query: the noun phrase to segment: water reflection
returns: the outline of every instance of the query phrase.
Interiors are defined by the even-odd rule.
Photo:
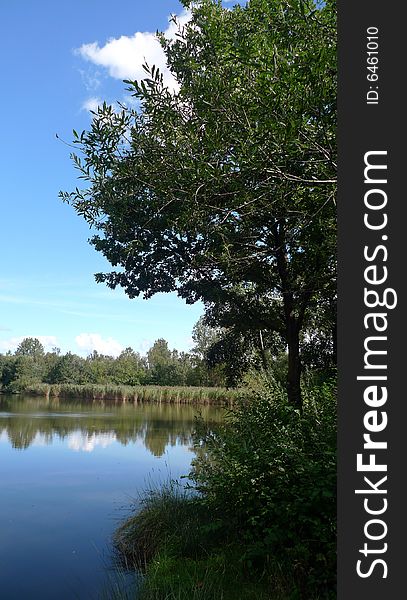
[[[102,593],[111,578],[111,535],[131,504],[139,501],[139,495],[148,487],[160,485],[170,477],[176,479],[188,474],[192,457],[191,439],[197,407],[185,405],[145,405],[88,403],[66,400],[0,396],[0,600],[28,599],[55,600],[89,600],[104,597]],[[223,409],[202,406],[202,415],[210,422],[222,420]]]
[[[91,452],[97,447],[105,448],[115,442],[125,445],[130,443],[141,444],[157,457],[163,456],[167,446],[173,446],[177,444],[190,445],[194,421],[198,411],[206,421],[220,421],[222,410],[204,405],[199,408],[188,405],[148,404],[142,405],[103,403],[97,401],[82,403],[56,399],[0,397],[0,440],[7,440],[14,449],[24,450],[33,445],[51,445],[56,437],[67,442],[67,447],[73,451]]]

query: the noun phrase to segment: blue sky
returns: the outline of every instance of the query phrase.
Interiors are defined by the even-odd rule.
[[[181,5],[176,0],[122,1],[115,4],[104,0],[73,0],[66,2],[51,0],[18,0],[1,5],[2,34],[0,44],[3,67],[1,105],[2,122],[0,216],[0,352],[14,349],[22,338],[28,336],[40,337],[47,349],[55,346],[85,355],[94,348],[102,352],[116,354],[129,345],[142,353],[159,337],[167,338],[170,346],[186,351],[191,344],[191,329],[202,313],[202,305],[188,306],[174,295],[158,295],[149,300],[129,300],[120,289],[114,292],[93,280],[94,272],[109,270],[109,264],[87,243],[89,228],[72,210],[58,199],[59,190],[71,190],[79,183],[69,157],[70,149],[55,138],[55,134],[68,141],[72,140],[72,129],[80,131],[89,127],[90,115],[88,109],[103,100],[110,102],[125,100],[126,93],[122,78],[139,76],[144,56],[150,62],[159,64],[162,59],[151,31],[168,29],[168,15],[174,13],[186,18]]]

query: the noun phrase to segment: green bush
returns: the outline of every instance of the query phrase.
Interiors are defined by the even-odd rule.
[[[173,483],[148,493],[141,502],[141,509],[120,527],[115,538],[116,545],[124,559],[124,564],[144,569],[146,574],[140,593],[140,600],[236,600],[327,600],[335,597],[336,451],[336,407],[334,381],[304,386],[303,393],[304,405],[301,413],[288,404],[286,393],[276,382],[257,375],[252,377],[248,386],[233,409],[228,414],[226,423],[210,429],[198,419],[195,443],[196,456],[190,476],[196,491],[192,494]]]
[[[312,389],[304,389],[304,406],[302,414],[288,404],[285,392],[273,381],[264,380],[261,385],[257,384],[241,398],[225,426],[215,432],[199,431],[197,437],[197,455],[191,476],[214,518],[223,521],[225,529],[241,539],[244,558],[256,565],[266,564],[271,558],[284,564],[293,574],[304,597],[312,591],[320,590],[329,595],[333,593],[335,579],[336,467],[336,411],[334,383],[325,383]]]
[[[115,533],[114,541],[124,568],[135,568],[145,574],[142,584],[137,596],[141,600],[236,600],[238,591],[240,600],[288,600],[286,592],[289,586],[281,572],[274,571],[271,584],[270,574],[253,573],[241,560],[241,549],[239,544],[230,544],[223,528],[213,521],[213,516],[201,498],[188,492],[174,481],[160,489],[147,492],[141,502],[141,509],[123,523]]]

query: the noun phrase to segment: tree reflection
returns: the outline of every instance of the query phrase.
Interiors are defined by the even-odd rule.
[[[97,402],[83,403],[56,399],[12,398],[1,397],[0,402],[0,434],[4,440],[6,435],[10,444],[15,449],[24,450],[36,443],[43,445],[52,443],[56,439],[65,440],[69,448],[76,451],[92,452],[96,446],[105,447],[116,441],[124,445],[131,443],[142,443],[155,457],[163,456],[168,445],[174,446],[178,443],[185,445],[191,444],[195,418],[198,413],[196,407],[187,405],[150,404],[140,405],[124,404],[120,405]],[[199,408],[204,420],[217,422],[223,419],[223,410],[218,408],[206,406]]]

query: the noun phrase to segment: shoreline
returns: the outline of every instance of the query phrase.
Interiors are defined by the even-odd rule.
[[[43,383],[29,386],[17,392],[4,390],[0,390],[0,395],[25,395],[51,398],[72,399],[72,398],[91,401],[95,400],[128,402],[133,404],[142,403],[196,404],[206,404],[222,406],[232,406],[238,395],[238,391],[234,389],[182,386],[128,386],[109,384],[49,384]]]

